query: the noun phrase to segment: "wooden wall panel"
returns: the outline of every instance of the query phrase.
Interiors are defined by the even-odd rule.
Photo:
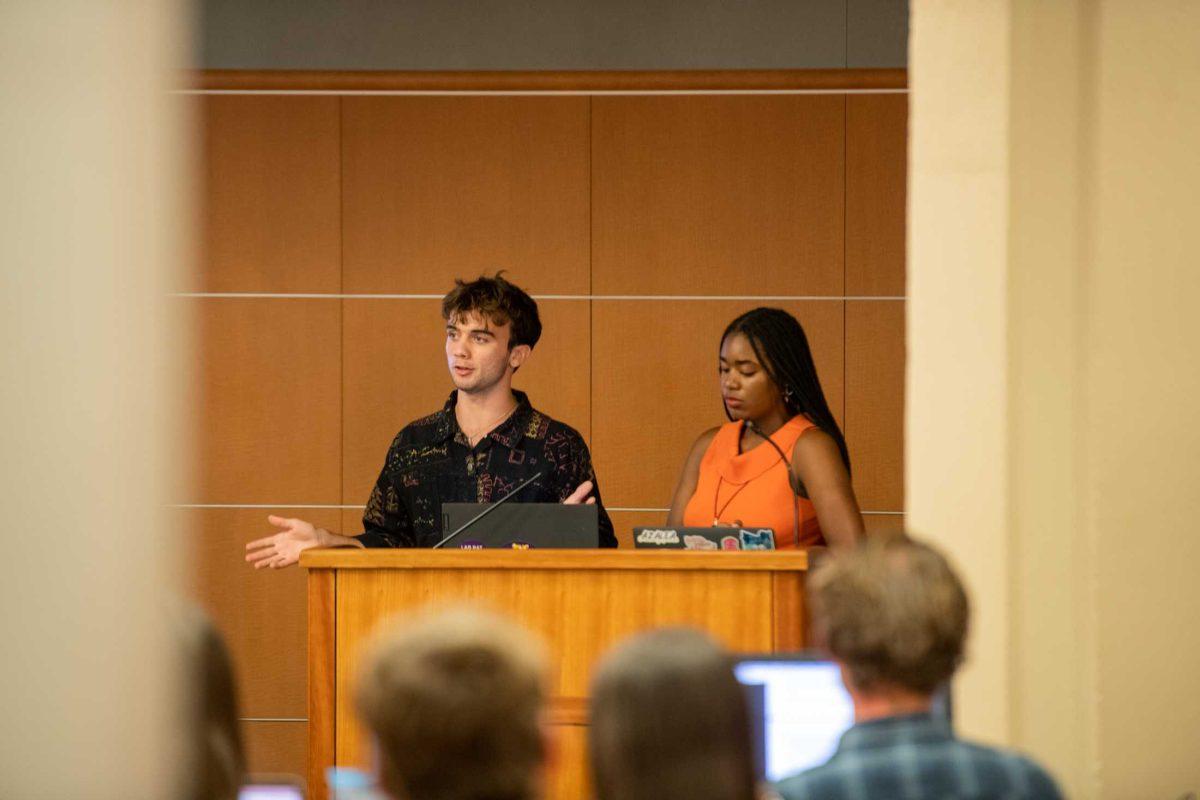
[[[203,148],[201,174],[203,180],[202,255],[192,289],[214,292],[337,292],[340,287],[340,252],[341,244],[339,99],[334,97],[212,96],[200,102]]]
[[[300,569],[255,571],[244,559],[246,543],[276,530],[265,519],[270,513],[304,518],[323,528],[337,525],[338,511],[329,509],[255,509],[187,509],[188,528],[195,533],[187,545],[192,566],[193,594],[212,617],[230,649],[240,690],[240,712],[243,717],[298,718],[306,717],[306,573]]]
[[[221,298],[196,300],[195,315],[198,325],[198,365],[193,378],[198,420],[196,485],[191,503],[292,503],[309,504],[338,503],[341,467],[340,434],[341,403],[340,306],[335,300]]]
[[[345,401],[343,495],[345,504],[365,504],[393,437],[407,423],[441,409],[453,387],[448,371],[444,347],[445,331],[438,300],[345,300],[343,397]],[[543,324],[543,337],[515,378],[514,387],[527,393],[534,407],[579,430],[586,439],[590,433],[590,318],[588,301],[546,300],[538,304]]]
[[[846,303],[846,434],[851,456],[854,486],[862,510],[891,511],[903,510],[903,444],[905,369],[905,303],[897,301],[851,301]]]
[[[719,337],[730,320],[757,303],[732,301],[596,301],[593,311],[593,454],[607,505],[622,507],[666,507],[690,446],[703,430],[726,422],[720,398],[717,368]],[[807,332],[825,394],[835,414],[841,417],[843,398],[843,304],[837,300],[775,303],[798,317]]]
[[[597,97],[593,99],[593,289],[598,294],[842,295],[843,289],[844,189],[844,100],[841,96],[661,97]]]
[[[345,285],[347,292],[445,293],[456,276],[474,277],[482,272],[509,269],[518,283],[537,293],[587,294],[588,285],[589,229],[588,168],[588,99],[577,97],[507,97],[356,97],[343,100]]]
[[[363,532],[362,520],[364,508],[362,505],[348,508],[341,508],[341,527],[337,529],[337,532],[350,536],[355,536]],[[366,499],[365,495],[361,501],[357,501],[351,500],[351,504],[358,502],[366,503]],[[380,466],[382,466],[382,457],[385,450],[381,450],[380,459]]]
[[[248,770],[252,774],[289,775],[304,781],[306,773],[307,743],[307,722],[273,722],[253,721],[242,723],[243,741],[246,750]]]
[[[901,514],[865,514],[864,519],[865,525],[868,535],[874,533],[887,533],[901,531],[905,530],[905,515]]]
[[[906,252],[907,94],[846,96],[846,293],[851,296],[903,296],[906,288]]]

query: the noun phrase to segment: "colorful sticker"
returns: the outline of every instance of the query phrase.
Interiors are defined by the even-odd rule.
[[[761,529],[754,531],[744,530],[739,530],[739,534],[743,550],[774,550],[775,548],[773,532],[769,529]]]
[[[514,541],[511,545],[512,549],[517,550],[526,550],[531,549],[531,544],[524,542]]]
[[[738,537],[732,536],[723,536],[720,541],[720,546],[722,550],[731,551],[736,551],[741,549],[741,545]]]
[[[703,536],[697,535],[684,535],[684,545],[685,549],[700,550],[717,550],[717,544]]]

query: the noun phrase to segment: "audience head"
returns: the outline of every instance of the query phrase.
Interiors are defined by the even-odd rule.
[[[244,779],[246,766],[240,731],[236,684],[230,657],[221,637],[207,617],[195,607],[185,606],[179,610],[177,628],[184,659],[184,696],[187,712],[187,752],[184,759],[182,796],[188,800],[234,800]]]
[[[672,797],[693,800],[751,800],[756,794],[756,776],[745,693],[734,676],[731,656],[705,634],[687,629],[667,629],[640,635],[619,646],[601,662],[593,682],[589,747],[597,800],[667,800]]]
[[[452,324],[463,318],[478,315],[499,328],[511,324],[508,342],[508,349],[523,345],[533,348],[540,338],[542,330],[537,304],[527,293],[503,277],[503,270],[493,277],[481,276],[474,281],[466,282],[457,278],[454,287],[442,300],[442,316],[445,321]]]
[[[963,657],[969,612],[965,589],[946,559],[936,549],[900,534],[871,536],[860,548],[828,557],[814,573],[809,586],[816,636],[843,668],[843,674],[852,693],[877,694],[899,691],[914,695],[929,695],[950,679]]]
[[[788,418],[803,414],[835,440],[847,469],[850,462],[844,437],[830,410],[819,380],[807,338],[803,328],[797,319],[783,309],[760,307],[746,312],[734,319],[723,332],[720,342],[720,357],[728,359],[729,349],[748,350],[769,379],[772,392]],[[730,419],[734,418],[727,405],[726,414]]]
[[[546,753],[543,719],[545,665],[541,647],[528,633],[506,619],[481,611],[458,608],[429,613],[386,632],[374,645],[358,682],[356,709],[376,740],[381,787],[395,800],[528,800],[538,795]]]

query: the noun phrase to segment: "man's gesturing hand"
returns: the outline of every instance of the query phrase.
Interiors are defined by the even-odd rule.
[[[274,569],[286,567],[298,562],[300,554],[303,550],[321,545],[323,532],[307,521],[291,518],[285,518],[272,515],[268,517],[268,521],[283,530],[273,535],[246,544],[246,561],[252,563],[256,569],[267,567]]]
[[[596,500],[591,494],[594,488],[593,482],[589,480],[583,482],[574,492],[563,501],[564,504],[595,504]]]

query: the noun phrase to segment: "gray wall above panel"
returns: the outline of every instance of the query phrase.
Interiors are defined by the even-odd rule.
[[[907,66],[907,0],[703,0],[415,0],[200,0],[196,67],[216,69],[339,70],[625,70],[716,69],[781,69]]]
[[[847,25],[846,54],[848,67],[875,68],[905,67],[907,63],[908,27],[908,0],[847,0]]]

